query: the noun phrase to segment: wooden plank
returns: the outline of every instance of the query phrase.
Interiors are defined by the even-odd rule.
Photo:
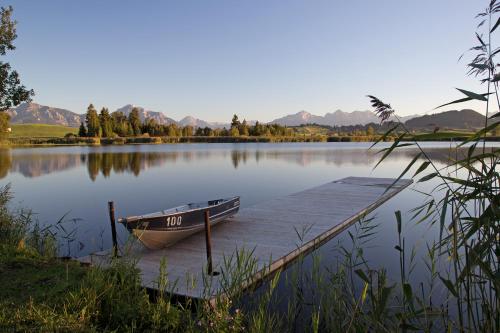
[[[375,178],[350,177],[286,196],[273,199],[241,210],[239,214],[218,225],[211,230],[212,245],[211,250],[214,271],[228,271],[224,264],[243,250],[251,253],[255,268],[253,275],[238,287],[245,288],[278,269],[292,262],[300,256],[308,253],[333,237],[368,213],[411,184],[411,180],[399,180],[393,188],[387,189],[395,180],[390,178]],[[169,281],[177,281],[171,292],[183,296],[213,300],[218,295],[222,293],[224,281],[221,275],[211,276],[206,274],[207,259],[205,245],[205,235],[202,231],[166,249],[154,251],[148,250],[137,243],[131,244],[123,255],[137,259],[137,267],[141,270],[143,286],[156,289],[161,259],[166,260]],[[104,266],[109,263],[110,251],[103,251],[81,258],[82,261]],[[300,240],[298,235],[307,230]]]

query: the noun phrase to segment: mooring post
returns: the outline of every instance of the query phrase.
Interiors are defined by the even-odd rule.
[[[212,262],[211,243],[211,238],[210,219],[210,215],[208,210],[206,210],[205,213],[205,230],[206,246],[207,262],[208,274],[212,276],[213,270]]]
[[[115,218],[114,202],[112,201],[111,200],[108,204],[109,215],[110,219],[112,236],[113,247],[112,250],[112,255],[113,257],[117,257],[118,253],[118,248],[116,231]]]

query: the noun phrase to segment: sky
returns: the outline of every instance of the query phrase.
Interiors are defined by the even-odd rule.
[[[17,25],[18,38],[15,42],[17,49],[4,57],[20,74],[24,85],[35,90],[34,102],[84,114],[89,103],[114,110],[126,104],[138,105],[150,110],[161,111],[177,121],[188,114],[204,120],[229,122],[235,112],[242,119],[267,121],[303,110],[320,115],[340,109],[344,111],[369,110],[371,105],[365,95],[372,94],[391,104],[400,115],[432,113],[435,106],[463,97],[454,87],[480,92],[485,89],[475,78],[466,76],[466,59],[458,61],[459,56],[476,43],[474,35],[477,23],[473,16],[487,6],[488,0],[400,0],[354,1],[291,0],[131,1],[126,0],[86,1],[51,0],[41,1],[0,1],[1,6],[12,5]],[[463,104],[454,108],[472,107],[480,112],[481,104]]]

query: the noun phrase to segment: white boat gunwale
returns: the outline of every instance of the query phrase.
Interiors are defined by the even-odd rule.
[[[205,210],[209,208],[216,207],[228,202],[228,201],[233,200],[240,197],[235,195],[234,197],[219,199],[219,203],[212,205],[208,205],[209,200],[205,202],[191,203],[175,207],[162,211],[157,212],[138,216],[132,216],[120,218],[119,217],[118,222],[124,224],[138,220],[150,218],[158,218],[163,216],[165,217],[182,215],[194,211]],[[204,204],[204,206],[186,210],[180,210],[181,207],[188,207],[196,204]],[[173,213],[166,213],[170,211]],[[213,216],[221,215],[217,214]],[[175,208],[175,212],[173,211]]]

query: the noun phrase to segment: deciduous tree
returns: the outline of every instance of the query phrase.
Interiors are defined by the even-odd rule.
[[[0,111],[5,111],[12,107],[16,106],[23,102],[30,102],[31,98],[34,94],[33,90],[28,90],[25,86],[21,84],[18,73],[14,70],[12,70],[9,63],[0,61]],[[17,22],[11,19],[13,8],[9,6],[8,8],[2,7],[0,9],[0,55],[2,56],[6,55],[7,51],[16,49],[12,42],[17,38],[16,27]],[[7,129],[9,126],[9,117],[6,115],[2,115],[0,123],[0,133],[6,133]]]
[[[238,137],[240,134],[239,129],[238,131],[238,127],[232,127],[230,131],[230,136],[234,137]]]

